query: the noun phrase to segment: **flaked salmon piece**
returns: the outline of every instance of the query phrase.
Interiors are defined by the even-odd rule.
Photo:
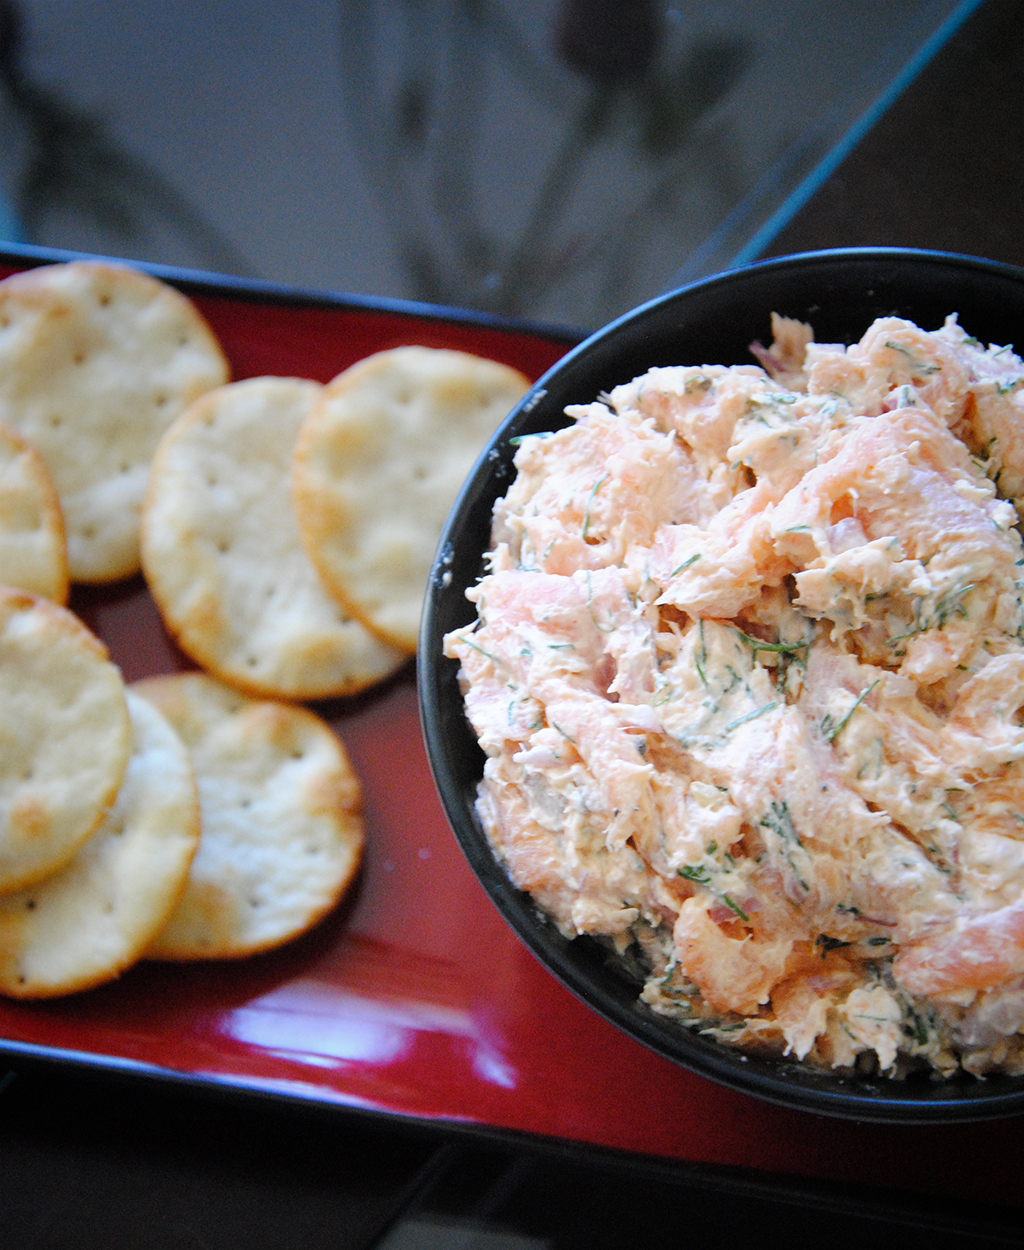
[[[666,736],[698,759],[703,759],[708,751],[735,741],[737,733],[744,740],[756,723],[759,733],[766,718],[770,720],[782,704],[768,668],[757,662],[756,639],[748,639],[743,632],[727,623],[703,619],[673,632],[678,642],[659,669],[656,693],[652,701]]]
[[[554,434],[524,439],[514,458],[519,471],[515,483],[496,507],[492,534],[494,545],[506,544],[517,566],[568,575],[580,568],[595,569],[621,563],[629,546],[649,543],[657,526],[667,521],[696,520],[701,514],[701,478],[689,456],[672,435],[656,430],[652,422],[629,421],[597,402],[580,411],[578,423]]]
[[[707,847],[714,846],[713,856],[720,851],[724,854],[743,836],[742,814],[731,801],[727,792],[713,784],[691,777],[680,769],[664,770],[655,770],[652,779],[652,790],[659,819],[634,834],[637,847],[654,870],[667,879],[674,879],[683,870],[701,865],[707,856]],[[709,868],[696,874],[709,877]]]
[[[614,674],[606,656],[609,640],[620,629],[633,629],[639,621],[619,570],[613,568],[566,575],[510,570],[483,578],[473,592],[481,627],[474,636],[492,655],[499,654],[504,667],[522,682],[533,672],[554,673],[590,692],[605,692]]]
[[[878,1058],[878,1066],[884,1072],[894,1069],[897,1056],[904,1043],[904,1007],[884,985],[876,984],[869,987],[858,986],[851,991],[835,1012],[842,1029],[850,1038],[858,1051],[874,1051]]]
[[[755,1015],[760,1007],[769,1001],[772,987],[782,977],[792,945],[792,940],[756,941],[750,935],[730,936],[709,917],[709,900],[692,898],[683,904],[672,932],[681,968],[700,988],[702,996],[715,1010]]]
[[[608,845],[624,845],[634,824],[653,809],[649,768],[640,750],[644,732],[660,730],[660,723],[649,702],[653,688],[653,632],[627,595],[618,569],[579,572],[570,578],[550,574],[509,572],[484,579],[476,591],[480,625],[475,632],[449,635],[447,653],[461,659],[467,690],[467,711],[485,751],[501,752],[512,739],[521,744],[519,758],[542,769],[558,758],[582,761],[593,778],[597,805],[608,814]]]
[[[650,883],[645,873],[627,857],[610,855],[600,834],[588,829],[578,814],[553,829],[534,818],[539,804],[509,760],[491,759],[477,799],[477,809],[492,846],[518,888],[529,891],[569,936],[584,933],[614,935],[627,929],[644,909],[649,911]]]
[[[966,778],[976,779],[998,773],[1005,765],[1024,759],[1024,729],[1019,722],[1018,715],[1024,703],[1024,651],[994,657],[960,688],[950,716],[942,731],[943,754]]]
[[[931,916],[955,913],[956,904],[947,879],[910,836],[883,811],[874,810],[852,784],[840,758],[832,759],[826,741],[811,741],[819,726],[809,726],[800,711],[792,707],[780,710],[773,721],[766,721],[756,740],[744,742],[740,759],[727,760],[723,752],[706,761],[713,775],[730,778],[730,798],[758,833],[765,864],[775,869],[786,896],[800,912],[800,921],[814,938],[823,933],[850,942],[895,935],[900,926],[913,933]]]
[[[884,850],[871,874],[864,874],[869,887],[856,903],[860,910],[894,923],[887,931],[894,938],[910,938],[928,928],[934,918],[954,916],[960,906],[957,897],[961,816],[952,800],[970,788],[962,770],[944,751],[943,720],[918,699],[914,683],[891,672],[860,663],[855,657],[823,646],[812,651],[799,706],[811,733],[829,748],[831,763],[842,783],[874,812],[887,814],[889,826],[882,843]],[[853,863],[845,867],[852,878],[862,875]],[[879,903],[888,896],[890,910],[883,912]]]
[[[1024,899],[1018,898],[1011,904],[993,911],[959,917],[931,937],[904,948],[894,961],[893,972],[899,983],[912,994],[924,997],[950,994],[958,991],[993,989],[1010,978],[1024,974]]]
[[[778,555],[771,536],[773,505],[770,491],[758,483],[722,508],[706,527],[691,525],[664,525],[657,531],[651,546],[648,567],[650,578],[663,588],[657,605],[676,607],[694,617],[731,619],[760,598],[762,587],[779,585],[793,569],[792,562]]]
[[[807,376],[804,368],[807,349],[813,338],[813,329],[809,324],[774,313],[770,314],[773,340],[769,348],[765,348],[759,342],[751,343],[751,351],[771,378],[790,390],[807,391]]]
[[[705,478],[723,460],[733,439],[736,423],[747,413],[752,399],[784,392],[762,370],[754,366],[671,366],[652,369],[629,384],[617,386],[611,393],[611,402],[617,412],[653,420],[659,430],[674,433],[682,444],[690,449]]]
[[[797,974],[783,979],[773,987],[771,998],[773,1014],[785,1040],[784,1054],[802,1060],[813,1050],[818,1038],[827,1031],[829,1013],[834,1010],[851,981],[855,982],[853,972],[848,973],[837,986],[829,980],[812,986],[805,974]]]
[[[965,409],[953,428],[955,433],[973,453],[1002,495],[1013,503],[1020,516],[1024,510],[1024,391],[1016,377],[1007,383],[997,378],[980,380],[973,384]],[[1024,381],[1024,368],[1019,376]]]
[[[926,684],[943,679],[969,656],[982,637],[1016,628],[1019,613],[1016,572],[1022,549],[1007,506],[971,465],[965,449],[926,408],[899,409],[862,424],[852,432],[841,453],[809,473],[771,513],[771,529],[778,552],[802,567],[795,574],[796,602],[816,618],[832,620],[835,636],[875,623],[878,628],[864,634],[865,656],[883,664],[901,663],[903,672]]]
[[[896,538],[906,558],[931,558],[943,549],[943,537],[965,534],[984,552],[996,542],[987,535],[994,528],[1005,535],[998,544],[1006,553],[1019,552],[1019,540],[1008,537],[1013,518],[1005,503],[997,499],[991,484],[975,469],[965,448],[928,409],[916,407],[895,410],[853,426],[840,452],[824,464],[810,470],[772,512],[772,530],[776,538],[805,531],[818,556],[830,556],[851,546],[848,532],[832,528],[853,518],[867,540]]]
[[[750,400],[747,411],[735,425],[732,442],[725,454],[730,466],[741,468],[774,501],[780,500],[810,469],[831,458],[840,450],[847,431],[858,419],[849,406],[832,399],[823,400],[793,392],[769,392]]]
[[[958,849],[959,885],[960,893],[971,911],[995,911],[1019,898],[1024,877],[1024,761],[1000,767],[990,775],[979,777],[963,791],[951,795],[960,825]]]
[[[1004,497],[1013,501],[1019,513],[1024,512],[1024,364],[1011,347],[995,345],[986,348],[960,327],[955,316],[950,316],[936,336],[953,346],[968,376],[966,399],[963,411],[952,425],[953,430],[979,461]]]
[[[806,355],[809,394],[842,397],[859,415],[876,416],[899,403],[901,389],[910,387],[945,425],[953,425],[962,413],[967,387],[967,376],[958,354],[947,341],[935,334],[927,333],[908,320],[893,317],[876,320],[858,343],[845,350],[834,346],[809,346]]]

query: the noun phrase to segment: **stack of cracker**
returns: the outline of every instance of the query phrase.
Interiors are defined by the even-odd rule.
[[[321,718],[295,702],[352,695],[394,673],[415,650],[422,597],[442,522],[477,454],[528,385],[524,376],[501,364],[452,351],[405,346],[362,360],[326,385],[296,378],[256,378],[231,384],[226,357],[200,314],[184,296],[146,275],[112,264],[80,262],[39,268],[0,282],[0,993],[27,998],[67,993],[109,980],[138,959],[234,958],[273,947],[305,931],[338,902],[358,870],[363,844],[360,787],[338,738]],[[69,582],[105,583],[129,576],[141,568],[170,635],[205,672],[150,678],[127,689],[103,646],[66,607]]]
[[[217,388],[192,405],[163,436],[154,459],[142,521],[142,565],[155,600],[177,644],[205,669],[242,690],[276,697],[314,699],[353,693],[391,673],[415,652],[423,595],[442,525],[462,483],[490,436],[527,388],[527,378],[507,366],[455,351],[409,346],[378,353],[350,367],[325,386],[299,379],[257,378]]]
[[[254,378],[215,389],[191,406],[163,436],[154,459],[142,522],[142,559],[146,579],[168,629],[184,652],[209,672],[247,693],[305,701],[352,694],[395,672],[407,654],[383,641],[352,617],[327,593],[301,544],[289,489],[288,470],[298,430],[325,388],[314,382],[287,378]]]
[[[326,724],[303,707],[242,696],[201,673],[152,678],[127,689],[102,645],[70,611],[41,598],[0,588],[0,992],[14,997],[39,998],[65,994],[110,980],[143,956],[179,960],[238,957],[279,945],[309,928],[339,900],[357,870],[363,842],[359,786],[341,744]]]

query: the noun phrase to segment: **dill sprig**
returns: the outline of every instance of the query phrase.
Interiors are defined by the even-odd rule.
[[[582,538],[586,542],[590,521],[590,516],[591,506],[598,492],[603,484],[609,480],[610,475],[606,474],[595,482],[591,490],[586,507],[582,529]]]
[[[722,733],[728,733],[739,727],[764,715],[777,707],[777,702],[774,700],[763,706],[755,709],[735,719],[724,726]]]
[[[469,639],[462,635],[456,635],[457,640],[462,642],[469,647],[483,655],[497,665],[504,666],[502,660]]]
[[[953,589],[937,599],[930,611],[926,604],[926,600],[920,596],[916,597],[914,622],[911,628],[902,634],[891,636],[888,640],[889,645],[918,635],[932,629],[942,629],[953,616],[968,619],[968,610],[962,598],[976,587],[977,583],[970,583]]]
[[[788,642],[783,641],[775,642],[768,642],[750,635],[734,627],[730,627],[734,633],[748,645],[753,651],[755,658],[758,652],[782,653],[792,655],[805,651],[812,645],[809,641]]]
[[[822,733],[828,743],[832,744],[848,723],[855,712],[870,693],[878,685],[881,678],[877,678],[873,683],[864,689],[847,712],[838,723],[833,723],[830,715],[826,714],[822,721]]]
[[[692,565],[701,558],[701,553],[698,552],[693,554],[676,567],[670,574],[670,579],[675,577],[681,572]]]

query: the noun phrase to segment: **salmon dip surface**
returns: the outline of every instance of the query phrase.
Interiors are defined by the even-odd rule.
[[[467,715],[487,757],[476,809],[497,858],[565,935],[597,935],[648,969],[641,997],[653,1010],[728,1045],[849,1072],[1024,1073],[1024,556],[1017,514],[1024,511],[1024,365],[1011,348],[980,344],[951,317],[934,333],[899,318],[880,319],[851,347],[813,343],[810,326],[774,316],[772,347],[752,347],[760,366],[659,366],[590,403],[569,408],[570,427],[520,439],[515,482],[495,507],[488,572],[470,592],[478,620],[446,637],[445,654],[458,659]]]

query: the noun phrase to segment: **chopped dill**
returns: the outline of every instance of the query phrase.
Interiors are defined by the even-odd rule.
[[[802,844],[796,831],[786,800],[778,801],[773,800],[768,813],[761,821],[760,825],[774,832],[784,844],[802,848]],[[786,851],[785,857],[798,882],[806,892],[810,888],[797,869],[791,851]]]
[[[811,644],[807,641],[797,642],[786,642],[782,641],[774,643],[764,641],[748,634],[734,627],[730,627],[735,634],[750,646],[756,659],[757,653],[762,651],[766,652],[792,654],[807,650]]]
[[[466,645],[483,655],[497,665],[501,666],[503,662],[497,657],[483,648],[461,635],[456,635],[457,640],[462,642]]]
[[[673,570],[670,574],[670,578],[674,578],[681,572],[692,565],[701,558],[701,553],[697,552],[689,557]]]
[[[723,729],[723,733],[728,733],[744,724],[756,719],[769,712],[777,707],[777,702],[773,700],[767,704],[743,715],[725,725]]]
[[[920,1045],[925,1045],[928,1041],[928,1028],[924,1019],[907,1003],[905,1007],[908,1023],[904,1026],[908,1034]]]
[[[740,919],[749,924],[749,916],[726,894],[722,894],[721,899]]]
[[[832,744],[850,720],[854,713],[864,700],[879,683],[879,677],[861,693],[842,719],[837,723],[833,723],[831,716],[827,714],[823,719],[821,729],[826,741]]]
[[[704,622],[702,618],[698,625],[698,631],[700,642],[700,649],[699,654],[695,649],[694,656],[694,663],[699,677],[703,685],[707,688],[708,682],[702,666],[707,662],[706,646],[704,632]]]
[[[699,865],[685,865],[678,869],[678,875],[689,881],[704,885],[709,884],[712,879],[705,868]]]
[[[780,802],[773,800],[768,814],[760,822],[761,826],[769,829],[785,841],[794,842],[797,846],[802,846],[788,808],[788,804],[784,799]]]
[[[597,493],[603,484],[608,481],[610,475],[606,474],[596,481],[590,493],[587,504],[582,529],[582,538],[586,542],[590,521],[590,509]]]
[[[892,340],[885,340],[884,347],[896,351],[906,357],[916,376],[925,377],[940,371],[940,366],[936,364],[928,364],[920,360],[907,348]]]
[[[941,808],[951,820],[960,823],[960,816],[947,796],[940,804]]]
[[[930,630],[943,628],[952,617],[968,618],[968,610],[962,598],[975,588],[976,583],[970,583],[954,589],[941,596],[930,611],[925,606],[925,599],[916,595],[915,617],[912,627],[902,634],[892,636],[887,640],[890,645]]]
[[[592,620],[598,630],[603,633],[611,633],[615,631],[615,625],[602,626],[597,619],[593,604],[593,595],[590,570],[588,569],[585,574],[585,579],[587,587],[587,606]]]

